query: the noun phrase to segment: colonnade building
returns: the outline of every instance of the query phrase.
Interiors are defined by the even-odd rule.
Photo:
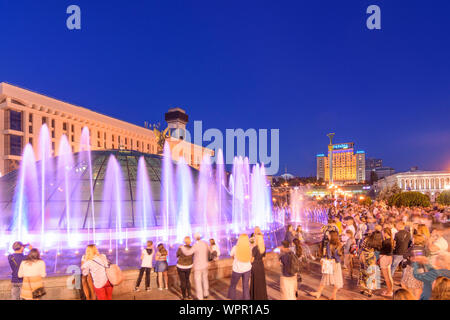
[[[442,191],[450,189],[450,171],[413,171],[409,172],[404,172],[395,174],[384,178],[378,181],[377,186],[380,191],[386,187],[390,187],[396,184],[398,187],[404,191],[417,191],[429,195],[432,199],[438,196]]]

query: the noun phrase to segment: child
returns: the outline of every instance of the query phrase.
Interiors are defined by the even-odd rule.
[[[373,290],[377,290],[380,289],[380,269],[378,265],[376,264],[376,260],[374,256],[373,258],[369,259],[368,262],[368,267],[366,270],[367,278],[366,283],[366,287],[368,295],[368,297],[371,297],[372,295]]]
[[[145,271],[145,281],[146,291],[150,291],[151,290],[150,279],[150,273],[151,273],[153,257],[154,253],[153,246],[153,242],[151,241],[147,241],[147,246],[146,248],[142,250],[141,257],[141,266],[138,278],[136,283],[135,290],[135,291],[139,291],[139,287]]]
[[[157,272],[158,287],[159,291],[163,289],[162,284],[163,286],[163,278],[164,276],[165,287],[164,289],[168,290],[168,266],[167,259],[168,253],[163,244],[161,242],[157,247],[158,251],[157,249],[155,260],[156,260],[155,272]]]
[[[217,261],[220,255],[220,250],[214,239],[210,239],[210,247],[211,257],[212,261]]]
[[[353,258],[357,250],[356,241],[353,234],[353,231],[348,229],[347,231],[346,229],[346,235],[347,239],[344,246],[344,264],[345,268],[349,271],[350,275],[350,277],[353,281]]]

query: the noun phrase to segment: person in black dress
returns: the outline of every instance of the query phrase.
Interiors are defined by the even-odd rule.
[[[265,274],[263,259],[265,256],[265,248],[263,236],[260,234],[255,234],[255,244],[252,250],[252,267],[251,272],[250,295],[251,300],[268,300],[267,293]]]

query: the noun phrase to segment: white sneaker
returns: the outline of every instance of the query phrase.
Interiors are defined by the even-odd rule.
[[[137,292],[141,290],[137,287],[135,287],[134,291]]]

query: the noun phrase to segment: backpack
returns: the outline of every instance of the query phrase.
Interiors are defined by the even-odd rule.
[[[218,253],[216,252],[218,251],[209,251],[208,257],[208,261],[212,261],[217,258]]]
[[[287,270],[287,272],[290,276],[294,276],[294,275],[299,273],[300,271],[300,265],[299,261],[297,257],[293,252],[289,252],[288,254],[289,258],[289,262]]]
[[[359,255],[358,254],[358,245],[355,243],[353,243],[350,247],[349,251],[350,253],[351,254],[355,256]]]
[[[113,286],[116,286],[122,283],[124,279],[123,274],[121,270],[117,264],[110,264],[108,268],[106,268],[106,271],[107,277],[110,282]]]

